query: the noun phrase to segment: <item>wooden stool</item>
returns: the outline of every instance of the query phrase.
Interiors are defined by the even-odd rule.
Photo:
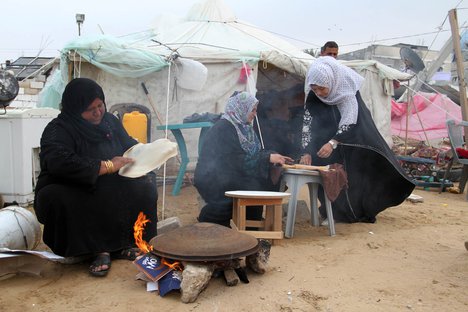
[[[229,191],[225,193],[225,196],[233,198],[233,204],[232,221],[239,231],[249,234],[257,238],[270,239],[283,239],[282,222],[282,199],[291,195],[288,193],[280,192],[258,191]],[[246,219],[246,212],[247,206],[264,206],[265,219],[261,221],[249,220]],[[261,231],[247,231],[245,227],[252,227],[261,229]]]

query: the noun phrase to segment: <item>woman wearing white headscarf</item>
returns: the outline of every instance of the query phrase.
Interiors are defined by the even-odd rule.
[[[375,216],[380,212],[389,207],[399,205],[414,190],[414,185],[401,168],[395,156],[382,137],[374,124],[370,113],[359,94],[359,90],[364,79],[354,71],[340,63],[332,57],[324,56],[316,60],[309,69],[306,82],[311,89],[307,97],[302,136],[303,155],[300,162],[306,164],[323,165],[335,163],[342,164],[348,176],[348,188],[342,191],[339,196],[333,203],[334,220],[345,222],[375,222]],[[321,213],[325,218],[325,210],[321,208]]]
[[[270,150],[264,150],[254,129],[253,124],[257,109],[258,101],[254,96],[246,92],[237,92],[229,98],[223,115],[205,135],[194,175],[194,184],[206,204],[202,209],[198,218],[199,222],[210,222],[228,226],[232,215],[232,199],[225,196],[225,191],[243,190],[272,191],[276,187],[270,178],[270,170],[274,164],[283,164],[287,162],[292,162],[292,159]],[[258,209],[249,209],[247,218],[253,220],[260,220],[263,208]]]

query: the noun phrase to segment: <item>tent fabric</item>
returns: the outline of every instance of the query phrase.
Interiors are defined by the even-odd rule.
[[[447,119],[454,119],[458,121],[462,121],[461,108],[459,106],[444,95],[432,93],[419,93],[413,96],[410,113],[408,117],[408,138],[410,138],[422,141],[444,138],[448,137],[446,122]],[[400,103],[392,100],[392,104],[391,113],[392,117],[391,124],[392,134],[401,137],[406,137],[406,119],[408,107],[408,103],[404,102]]]
[[[160,16],[154,24],[154,32],[158,34],[152,39],[155,43],[147,48],[157,53],[177,52],[180,56],[197,60],[204,63],[211,62],[220,62],[244,60],[250,63],[261,60],[261,52],[274,51],[279,52],[275,59],[270,59],[273,65],[281,68],[281,64],[276,64],[276,60],[286,59],[290,62],[303,64],[303,61],[312,61],[314,57],[302,51],[292,44],[272,34],[244,21],[238,20],[231,8],[226,5],[223,0],[206,0],[194,5],[185,18],[179,18],[168,15]]]
[[[83,59],[101,69],[120,77],[137,78],[159,71],[168,66],[168,62],[162,56],[143,49],[133,48],[129,39],[124,40],[107,35],[96,35],[92,36],[80,37],[66,44],[62,50],[62,54],[66,54],[70,51],[74,51],[80,55]]]
[[[394,89],[393,80],[404,81],[411,79],[412,75],[401,72],[383,64],[373,60],[357,60],[353,61],[343,61],[342,64],[349,66],[365,78],[365,79],[360,91],[363,99],[371,113],[371,115],[379,131],[389,146],[393,145],[391,126],[391,100],[394,93]]]
[[[172,124],[181,123],[184,118],[195,113],[222,113],[227,99],[234,91],[246,91],[250,82],[264,94],[272,91],[285,91],[303,85],[308,68],[315,58],[279,37],[248,23],[238,20],[232,10],[221,0],[204,0],[194,6],[183,19],[167,15],[158,17],[152,28],[143,32],[115,38],[108,36],[83,36],[67,44],[63,50],[59,74],[62,79],[62,90],[69,76],[68,71],[68,62],[72,61],[75,69],[74,76],[88,77],[97,81],[105,90],[107,107],[122,103],[136,103],[147,106],[152,112],[152,125],[162,124],[155,118],[157,111],[162,117],[162,122]],[[389,98],[394,86],[382,87],[389,84],[383,77],[394,77],[387,73],[387,67],[376,62],[358,61],[353,68],[361,71],[366,79],[370,79],[361,93],[368,106],[372,108],[373,117],[383,121],[375,123],[390,145],[390,127],[385,124],[390,121]],[[205,84],[193,90],[184,87],[182,76],[184,71],[177,61],[178,57],[201,62],[208,70]],[[198,130],[184,131],[190,160],[195,160],[198,155]],[[303,104],[297,95],[294,99],[281,99],[285,106],[301,108]],[[246,83],[242,78],[244,64],[252,68],[252,74]],[[154,128],[151,137],[157,139],[166,135]],[[41,106],[58,108],[59,103],[48,102]],[[150,94],[145,94],[141,86],[143,81]],[[50,88],[60,95],[60,88]],[[45,100],[53,97],[42,96]],[[55,97],[58,102],[60,96]]]

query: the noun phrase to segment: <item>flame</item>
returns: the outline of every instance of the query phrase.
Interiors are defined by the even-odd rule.
[[[153,247],[142,238],[145,227],[147,223],[151,222],[146,216],[143,212],[140,212],[136,221],[135,222],[133,227],[134,231],[134,235],[136,246],[143,252],[147,253],[153,250]],[[172,261],[161,258],[162,265],[163,264],[174,270],[182,271],[183,269],[181,262],[177,261]]]
[[[164,258],[161,259],[162,264],[163,264],[174,270],[182,271],[183,269],[181,262],[177,261],[170,262]]]
[[[134,231],[134,235],[136,246],[141,250],[146,253],[150,252],[153,248],[153,247],[144,240],[143,240],[142,236],[143,236],[144,229],[147,223],[151,222],[150,220],[146,218],[146,215],[142,212],[140,212],[136,221],[135,222],[133,227]]]

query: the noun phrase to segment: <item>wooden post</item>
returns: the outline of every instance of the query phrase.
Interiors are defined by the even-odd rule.
[[[457,16],[456,8],[449,11],[449,17],[451,28],[452,34],[452,38],[454,53],[456,61],[458,78],[460,99],[460,104],[462,115],[462,119],[466,121],[468,117],[468,100],[466,94],[466,84],[464,74],[463,57],[461,51],[461,47]],[[468,135],[466,127],[465,130],[465,143],[468,147]]]

